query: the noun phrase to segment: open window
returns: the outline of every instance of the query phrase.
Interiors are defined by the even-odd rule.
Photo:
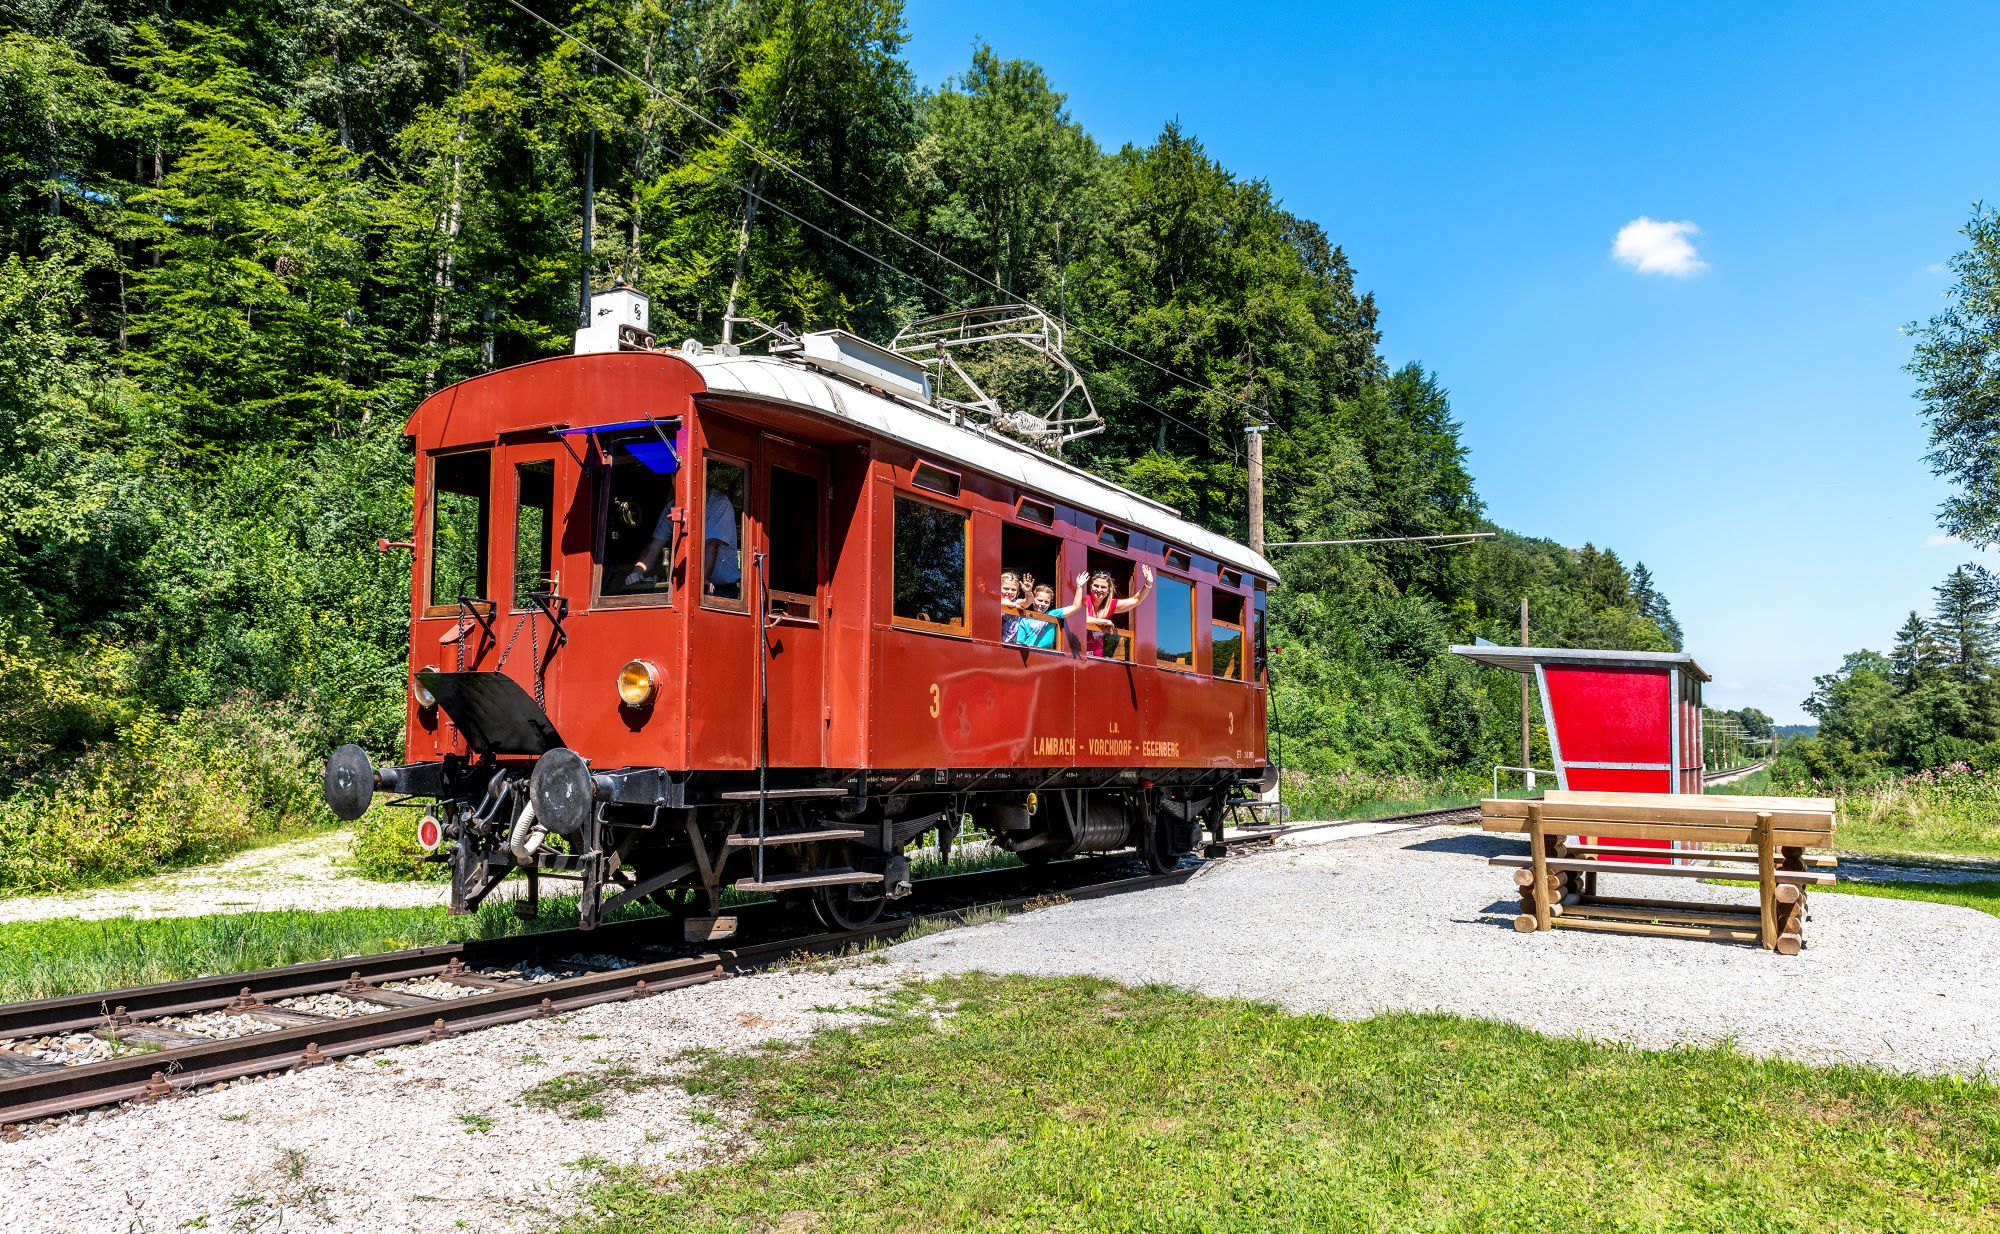
[[[699,576],[703,607],[746,611],[742,543],[748,484],[748,466],[745,462],[711,454],[703,459],[702,544],[699,559]]]
[[[671,446],[652,431],[605,438],[601,444],[609,464],[603,471],[603,514],[599,552],[599,598],[627,604],[666,603],[670,600],[677,519],[676,480],[680,461]]]
[[[892,610],[896,623],[959,634],[966,632],[968,540],[969,521],[963,511],[897,492],[894,498],[894,588]]]
[[[1061,620],[1036,615],[1064,607],[1073,596],[1073,584],[1062,580],[1060,561],[1061,540],[1051,535],[1046,535],[1011,524],[1002,525],[1002,642],[1049,650],[1061,649]],[[1008,575],[1014,576],[1018,587],[1019,602],[1010,608],[1005,597]]]
[[[426,592],[428,614],[439,615],[455,611],[460,598],[487,598],[490,476],[490,451],[478,450],[436,455],[432,458],[429,561],[429,585]]]
[[[1132,660],[1132,625],[1130,612],[1107,615],[1105,611],[1117,600],[1131,596],[1135,569],[1130,560],[1094,550],[1087,554],[1087,569],[1090,576],[1085,591],[1084,608],[1087,652],[1093,657],[1128,661]],[[1107,583],[1109,595],[1100,599]]]
[[[554,594],[557,581],[553,571],[554,460],[544,459],[517,464],[515,468],[516,500],[514,530],[513,609],[520,610],[531,607],[533,593]]]
[[[770,548],[768,584],[771,610],[795,621],[817,621],[819,616],[821,517],[826,504],[821,478],[773,462],[769,471],[770,518],[767,529]]]
[[[1241,680],[1245,677],[1245,660],[1244,597],[1216,587],[1211,591],[1211,674],[1218,678]]]
[[[1160,572],[1156,578],[1153,600],[1155,619],[1155,661],[1159,666],[1188,671],[1195,669],[1194,587],[1188,580]]]

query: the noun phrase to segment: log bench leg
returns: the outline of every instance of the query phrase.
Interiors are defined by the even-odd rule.
[[[1779,937],[1776,914],[1777,904],[1776,857],[1771,812],[1761,810],[1757,815],[1758,872],[1760,911],[1760,944],[1767,950],[1777,950]]]
[[[1795,885],[1785,885],[1778,888],[1776,912],[1778,935],[1775,950],[1780,954],[1791,956],[1799,954],[1803,941],[1803,930],[1806,913],[1806,898],[1801,888]]]

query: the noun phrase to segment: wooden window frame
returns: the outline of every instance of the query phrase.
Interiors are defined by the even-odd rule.
[[[807,611],[803,614],[786,609],[783,613],[767,614],[786,624],[819,625],[822,617],[818,577],[828,561],[829,528],[827,524],[827,494],[830,490],[830,478],[825,469],[810,472],[769,457],[771,452],[766,450],[766,505],[768,513],[776,487],[774,472],[781,471],[812,481],[816,513],[813,552],[815,592],[808,594],[766,586],[767,609],[771,602],[802,605]],[[773,519],[767,517],[764,530],[765,546],[769,554]],[[767,554],[767,571],[771,559]]]
[[[460,610],[457,599],[447,604],[432,604],[437,562],[437,500],[439,492],[436,473],[438,460],[482,453],[487,458],[487,483],[480,540],[475,557],[475,572],[478,560],[486,559],[486,578],[482,580],[480,590],[490,589],[492,569],[491,548],[493,501],[493,461],[496,451],[494,442],[472,446],[432,451],[428,456],[426,479],[427,485],[424,534],[419,541],[425,556],[421,594],[422,600],[421,615],[426,618],[459,616]],[[473,596],[474,601],[491,602],[491,597]]]
[[[940,500],[934,494],[893,487],[890,492],[891,506],[889,519],[891,539],[889,555],[889,593],[892,626],[941,636],[972,639],[972,585],[973,556],[971,540],[972,514],[965,507]],[[936,622],[900,615],[895,612],[895,578],[898,522],[896,504],[900,499],[950,512],[959,518],[962,531],[961,621],[957,624]]]
[[[690,586],[696,588],[700,608],[712,611],[749,615],[749,592],[755,589],[752,556],[746,549],[747,511],[751,501],[756,468],[751,461],[726,452],[704,448],[701,452],[700,493],[700,517],[702,530],[697,549],[691,547],[689,557]],[[718,462],[738,468],[743,476],[743,493],[736,514],[739,566],[738,595],[734,598],[710,596],[707,592],[704,565],[706,549],[707,473],[710,466]]]
[[[1208,675],[1215,680],[1247,682],[1250,674],[1248,617],[1249,599],[1240,593],[1222,588],[1213,588],[1211,592],[1209,627],[1210,633],[1210,660]],[[1237,634],[1238,644],[1237,664],[1239,671],[1234,675],[1218,672],[1215,664],[1214,631],[1218,628],[1233,630]],[[1238,621],[1233,623],[1216,618],[1214,611],[1216,599],[1225,596],[1237,602]]]
[[[1194,579],[1156,569],[1153,591],[1150,601],[1154,619],[1154,667],[1180,673],[1199,674],[1199,655],[1200,629],[1196,602],[1199,592]],[[1168,581],[1178,583],[1188,588],[1188,659],[1185,665],[1162,657],[1159,638],[1162,608],[1159,595],[1161,584]]]
[[[508,463],[512,476],[511,502],[513,517],[510,527],[508,594],[511,614],[532,611],[534,606],[523,608],[515,604],[520,595],[520,548],[521,472],[523,468],[545,463],[549,468],[551,490],[545,532],[549,541],[549,592],[561,596],[561,538],[558,532],[556,502],[557,456],[551,454],[546,456],[512,460]]]
[[[1096,539],[1098,547],[1121,553],[1130,552],[1130,532],[1100,520]]]
[[[1192,560],[1191,553],[1168,544],[1163,550],[1163,559],[1167,568],[1186,574],[1192,574]]]

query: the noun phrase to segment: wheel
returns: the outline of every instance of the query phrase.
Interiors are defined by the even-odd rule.
[[[831,930],[841,931],[862,929],[875,923],[883,913],[887,900],[877,887],[873,898],[861,898],[856,895],[858,887],[848,884],[814,889],[811,900],[813,911],[821,923]]]

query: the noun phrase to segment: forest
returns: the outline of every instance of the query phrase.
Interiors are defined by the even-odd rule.
[[[1226,169],[1170,119],[1147,144],[1105,149],[1069,115],[1063,94],[1039,67],[980,45],[950,81],[915,81],[894,0],[580,0],[561,10],[506,0],[84,0],[6,0],[0,51],[0,581],[0,890],[116,878],[314,820],[318,758],[345,739],[394,757],[403,711],[410,563],[373,545],[410,536],[412,461],[399,429],[422,396],[466,376],[566,350],[586,290],[622,277],[650,294],[659,337],[716,340],[731,315],[886,338],[904,321],[956,307],[1028,299],[1062,319],[1108,429],[1070,457],[1236,538],[1245,536],[1245,418],[1265,419],[1272,541],[1499,531],[1497,538],[1447,552],[1412,545],[1276,550],[1274,705],[1282,761],[1303,776],[1463,777],[1518,758],[1518,680],[1445,655],[1452,641],[1516,641],[1523,597],[1540,644],[1671,649],[1681,640],[1669,606],[1643,565],[1495,528],[1484,516],[1443,374],[1384,361],[1376,305],[1335,235],[1288,209],[1256,169]]]

